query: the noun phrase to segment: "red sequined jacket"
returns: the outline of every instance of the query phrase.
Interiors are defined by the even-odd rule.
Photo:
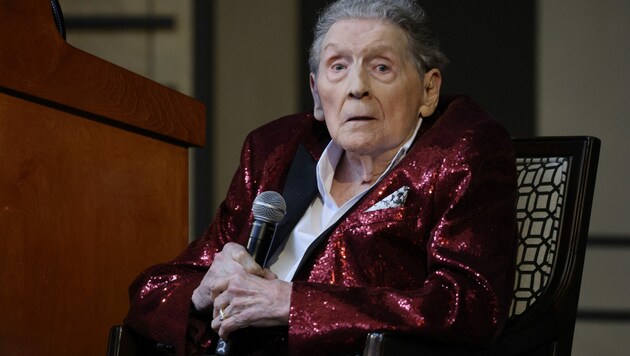
[[[288,328],[250,329],[234,334],[232,347],[235,353],[310,355],[342,354],[361,350],[368,331],[391,330],[417,334],[419,338],[476,344],[489,343],[506,322],[512,288],[516,245],[515,223],[516,176],[514,155],[510,138],[502,127],[466,97],[443,98],[435,114],[424,120],[414,144],[402,161],[354,206],[346,217],[312,249],[294,278]],[[271,190],[283,192],[290,213],[277,229],[276,238],[287,236],[316,194],[315,165],[330,138],[324,124],[315,120],[311,114],[299,114],[278,119],[252,132],[244,143],[240,165],[214,221],[203,235],[172,261],[149,268],[139,276],[130,288],[131,307],[125,323],[133,329],[157,342],[174,345],[179,355],[196,353],[206,347],[214,348],[210,326],[211,315],[196,314],[191,308],[191,296],[217,253],[228,240],[246,244],[252,220],[250,211],[253,200],[261,192]],[[401,187],[409,191],[402,206],[371,211],[367,210]]]

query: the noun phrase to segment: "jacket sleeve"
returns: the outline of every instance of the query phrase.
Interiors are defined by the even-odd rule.
[[[198,354],[208,348],[214,349],[210,339],[217,335],[210,328],[211,315],[198,313],[191,307],[191,297],[213,261],[214,254],[220,251],[226,243],[231,241],[246,245],[253,218],[251,212],[252,202],[260,192],[269,190],[280,191],[285,180],[289,165],[303,134],[316,122],[310,114],[305,113],[285,117],[271,122],[251,132],[245,140],[241,153],[239,166],[232,180],[226,197],[220,206],[212,223],[200,238],[191,243],[184,252],[171,261],[151,267],[138,276],[129,289],[131,305],[125,323],[135,331],[157,342],[175,346],[178,355]]]
[[[515,161],[511,141],[503,129],[488,131],[473,129],[441,152],[440,165],[436,168],[433,201],[433,224],[428,236],[416,238],[426,240],[426,256],[417,256],[426,260],[426,277],[419,288],[404,290],[381,287],[347,287],[341,283],[319,284],[306,281],[294,282],[289,325],[289,345],[291,354],[306,354],[307,350],[318,350],[326,354],[362,349],[367,333],[374,331],[395,331],[413,334],[434,340],[481,345],[490,342],[499,332],[506,320],[512,291],[516,245],[515,213],[516,183]],[[391,267],[396,269],[396,261],[391,261]]]

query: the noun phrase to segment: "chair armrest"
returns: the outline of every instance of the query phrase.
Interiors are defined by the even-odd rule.
[[[543,356],[555,354],[556,341],[553,333],[543,326],[534,333],[530,332],[514,332],[507,335],[503,334],[491,344],[484,348],[459,344],[453,344],[426,339],[417,336],[391,332],[372,332],[367,335],[363,356],[442,356],[446,355],[451,356]]]
[[[446,348],[451,351],[452,347],[440,344],[439,345],[417,336],[391,332],[370,332],[367,337],[365,346],[363,356],[382,356],[386,355],[407,356],[457,355],[460,353],[445,353]]]
[[[387,355],[404,356],[462,356],[485,355],[492,355],[492,353],[487,353],[487,350],[472,346],[467,346],[459,344],[450,344],[427,339],[415,335],[411,335],[392,332],[370,332],[367,337],[365,346],[363,356],[383,356]]]
[[[169,356],[174,355],[172,348],[160,343],[156,343],[138,334],[126,326],[122,325],[115,325],[110,328],[108,341],[107,356],[140,356],[144,355],[165,356]]]
[[[114,356],[135,355],[138,351],[135,346],[135,344],[128,335],[127,329],[121,325],[115,325],[110,328],[109,332],[107,352],[107,356]]]

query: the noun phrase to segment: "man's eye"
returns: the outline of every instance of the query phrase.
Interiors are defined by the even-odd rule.
[[[389,71],[389,67],[387,65],[381,64],[379,65],[377,65],[376,68],[377,71],[380,72],[384,73]]]
[[[331,66],[332,70],[336,71],[340,71],[344,69],[345,67],[344,65],[340,64],[335,64]]]

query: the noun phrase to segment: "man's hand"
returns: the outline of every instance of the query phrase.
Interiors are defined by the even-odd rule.
[[[230,242],[226,244],[220,253],[215,254],[213,262],[200,284],[193,293],[192,297],[192,301],[195,307],[199,311],[209,310],[213,305],[215,298],[228,288],[228,277],[240,274],[247,274],[264,277],[266,272],[257,264],[244,247],[238,244]]]
[[[215,298],[214,303],[212,327],[218,333],[221,338],[226,339],[231,332],[250,326],[261,327],[288,325],[290,306],[290,301],[292,286],[290,282],[281,281],[270,270],[265,270],[265,277],[241,272],[227,278],[227,288]]]

